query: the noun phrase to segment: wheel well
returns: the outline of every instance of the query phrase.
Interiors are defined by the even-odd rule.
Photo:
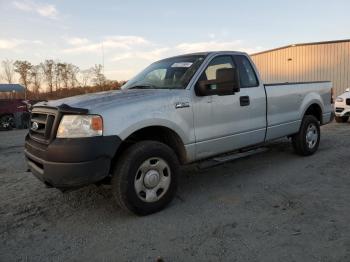
[[[313,104],[309,106],[306,111],[304,115],[311,115],[317,118],[320,123],[322,124],[322,111],[321,107],[317,104]]]
[[[160,126],[150,126],[152,127],[147,127],[136,131],[127,137],[122,143],[118,149],[113,160],[112,164],[115,164],[117,159],[122,153],[125,150],[130,146],[140,141],[147,140],[151,140],[161,142],[167,145],[174,150],[181,164],[186,163],[187,157],[185,148],[182,140],[177,133],[170,129],[166,127]]]

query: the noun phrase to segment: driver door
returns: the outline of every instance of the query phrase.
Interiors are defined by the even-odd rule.
[[[262,142],[264,141],[266,121],[265,120],[265,96],[264,89],[257,86],[257,88],[241,88],[239,92],[225,95],[194,96],[193,102],[195,134],[196,138],[196,159],[201,159],[205,158]],[[217,70],[223,68],[232,68],[236,67],[233,57],[230,55],[220,55],[213,58],[203,72],[198,81],[205,80],[217,80]],[[262,102],[261,106],[253,102]]]

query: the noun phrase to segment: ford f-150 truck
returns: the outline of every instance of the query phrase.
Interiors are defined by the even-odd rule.
[[[256,147],[275,139],[283,137],[290,137],[296,153],[305,156],[313,154],[318,148],[320,140],[320,126],[332,121],[331,82],[263,84],[255,67],[248,55],[240,52],[209,52],[183,55],[161,60],[152,64],[130,80],[119,90],[84,95],[36,104],[32,110],[30,131],[26,137],[25,150],[26,158],[30,171],[47,185],[64,190],[110,180],[113,193],[120,206],[139,215],[145,215],[161,210],[172,200],[176,191],[180,165],[206,160],[222,154],[226,154]]]

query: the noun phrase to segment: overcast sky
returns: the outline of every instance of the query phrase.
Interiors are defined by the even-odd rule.
[[[175,0],[171,1],[145,0],[136,1],[132,0],[94,0],[88,1],[58,0],[54,1],[44,0],[0,0],[0,59],[25,59],[37,64],[45,59],[55,59],[76,64],[83,69],[102,62],[102,45],[104,50],[105,73],[109,79],[125,80],[150,63],[155,60],[172,55],[205,50],[238,50],[250,53],[295,43],[344,39],[350,38],[350,1],[335,0],[331,1],[317,0],[270,1],[228,0]]]

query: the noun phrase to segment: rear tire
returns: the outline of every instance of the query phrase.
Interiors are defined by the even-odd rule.
[[[337,123],[344,123],[348,121],[349,117],[347,116],[340,117],[336,116],[335,119]]]
[[[292,144],[294,149],[297,154],[304,156],[308,156],[314,154],[317,150],[319,146],[320,138],[320,126],[319,122],[314,116],[310,115],[307,115],[303,118],[299,132],[292,137]]]
[[[172,149],[165,144],[155,141],[142,141],[130,146],[123,154],[117,163],[112,176],[112,188],[113,194],[119,206],[138,215],[146,215],[160,211],[174,198],[177,187],[177,179],[179,167],[179,163],[176,155]]]

